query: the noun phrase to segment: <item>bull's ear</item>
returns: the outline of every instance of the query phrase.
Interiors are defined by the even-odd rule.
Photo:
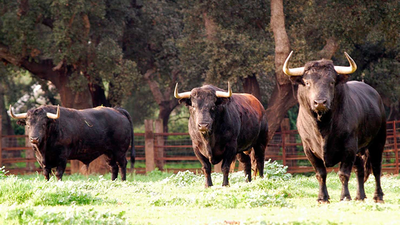
[[[291,76],[290,79],[293,84],[303,85],[304,86],[305,84],[303,80],[303,76]]]
[[[216,105],[222,105],[226,104],[230,101],[230,97],[226,98],[228,97],[220,97],[222,98],[218,97],[216,103]]]
[[[17,124],[23,126],[27,125],[26,124],[26,121],[23,119],[21,119],[17,121]]]
[[[349,78],[349,74],[338,74],[337,77],[336,83],[338,84],[345,83],[347,82]]]
[[[191,106],[192,102],[191,104],[191,99],[189,98],[181,98],[183,99],[179,99],[178,102],[180,104],[184,103],[186,106]]]

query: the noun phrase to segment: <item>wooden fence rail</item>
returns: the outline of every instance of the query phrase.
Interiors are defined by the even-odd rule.
[[[190,137],[188,133],[162,133],[162,122],[159,120],[145,120],[145,133],[135,133],[135,148],[137,153],[136,158],[136,173],[144,173],[152,171],[156,168],[160,170],[176,171],[187,170],[201,170],[201,166],[193,152]],[[293,173],[298,173],[313,172],[311,165],[304,154],[300,138],[296,130],[290,130],[288,119],[281,124],[281,130],[277,132],[268,145],[265,158],[278,161],[288,167],[288,172]],[[0,167],[4,165],[11,174],[22,174],[35,172],[41,170],[35,158],[26,135],[2,135],[0,143]],[[387,138],[382,163],[384,172],[399,174],[400,121],[391,121],[387,123]],[[214,171],[220,172],[220,165],[214,165]],[[184,168],[174,167],[175,164],[181,167],[185,164]],[[70,173],[70,168],[67,167],[66,173]],[[337,166],[332,169],[337,171]],[[126,157],[130,158],[130,152]],[[236,162],[236,169],[238,169]]]

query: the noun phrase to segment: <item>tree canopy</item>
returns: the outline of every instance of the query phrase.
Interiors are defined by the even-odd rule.
[[[38,84],[47,85],[49,80],[57,89],[60,103],[65,107],[86,108],[100,105],[109,106],[124,106],[133,114],[135,123],[139,124],[145,118],[159,117],[164,120],[167,131],[168,118],[179,103],[173,97],[173,88],[177,81],[182,89],[189,90],[204,83],[210,83],[225,89],[228,80],[233,83],[234,91],[252,93],[260,98],[265,107],[271,107],[279,101],[289,104],[280,114],[286,115],[286,110],[295,103],[294,93],[288,90],[296,90],[278,70],[282,59],[275,60],[277,56],[284,58],[287,50],[278,53],[276,47],[282,44],[272,26],[275,16],[273,8],[279,1],[283,6],[283,19],[280,25],[287,33],[286,49],[295,50],[292,65],[302,66],[307,61],[323,58],[331,58],[335,64],[347,64],[342,52],[347,51],[355,60],[359,68],[351,79],[363,80],[377,89],[384,99],[390,119],[400,119],[399,89],[400,59],[400,3],[396,1],[367,1],[359,0],[350,2],[343,0],[260,1],[216,0],[131,0],[103,1],[83,0],[33,0],[7,1],[1,0],[0,5],[0,52],[2,84],[13,83],[7,87],[5,104],[13,104],[24,94],[31,90],[16,87],[14,78],[15,71],[28,71]],[[292,97],[291,101],[284,100],[277,93],[285,88]]]

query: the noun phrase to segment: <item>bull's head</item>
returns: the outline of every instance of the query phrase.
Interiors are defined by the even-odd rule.
[[[335,91],[337,86],[346,82],[348,79],[349,74],[355,72],[357,68],[356,64],[352,58],[345,52],[345,55],[351,66],[346,67],[342,66],[334,66],[331,60],[325,60],[313,61],[306,63],[304,67],[296,68],[288,68],[288,62],[293,52],[293,50],[287,58],[283,66],[283,72],[290,77],[291,81],[300,85],[298,91],[300,104],[307,104],[311,110],[320,116],[330,110],[335,96]]]
[[[10,104],[10,116],[16,119],[19,119],[18,124],[22,125],[26,125],[28,128],[28,134],[31,144],[39,145],[45,138],[47,129],[52,121],[60,117],[60,109],[58,105],[56,114],[45,111],[44,108],[39,108],[32,110],[30,110],[26,113],[14,114],[12,107]]]
[[[203,134],[210,133],[212,130],[214,121],[219,113],[222,109],[222,105],[228,102],[230,97],[232,96],[232,92],[229,81],[228,84],[228,92],[217,90],[213,87],[209,85],[206,85],[202,87],[192,89],[190,92],[178,93],[178,82],[176,85],[174,93],[175,98],[180,99],[179,101],[180,103],[184,102],[189,108],[191,118],[193,118],[198,130]]]

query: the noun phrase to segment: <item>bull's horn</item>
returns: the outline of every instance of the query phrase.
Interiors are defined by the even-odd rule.
[[[17,119],[26,119],[27,117],[27,113],[14,114],[13,111],[12,107],[10,104],[10,109],[9,107],[11,117]]]
[[[302,76],[304,73],[304,67],[294,68],[288,68],[288,65],[287,65],[290,58],[293,52],[292,50],[289,55],[285,61],[282,69],[285,74],[289,76]]]
[[[46,114],[48,118],[53,119],[58,119],[60,116],[60,108],[58,104],[57,109],[57,113],[56,114],[50,113],[48,113]]]
[[[339,74],[350,74],[355,72],[357,68],[357,66],[355,62],[347,53],[348,52],[344,52],[345,55],[350,65],[350,66],[347,67],[343,66],[334,66],[335,71]]]
[[[174,97],[178,99],[186,98],[190,98],[191,92],[178,93],[178,83],[176,83],[176,86],[174,92]]]
[[[220,91],[216,91],[216,96],[219,97],[223,97],[227,98],[232,96],[232,92],[229,80],[228,83],[228,91],[226,92]]]

